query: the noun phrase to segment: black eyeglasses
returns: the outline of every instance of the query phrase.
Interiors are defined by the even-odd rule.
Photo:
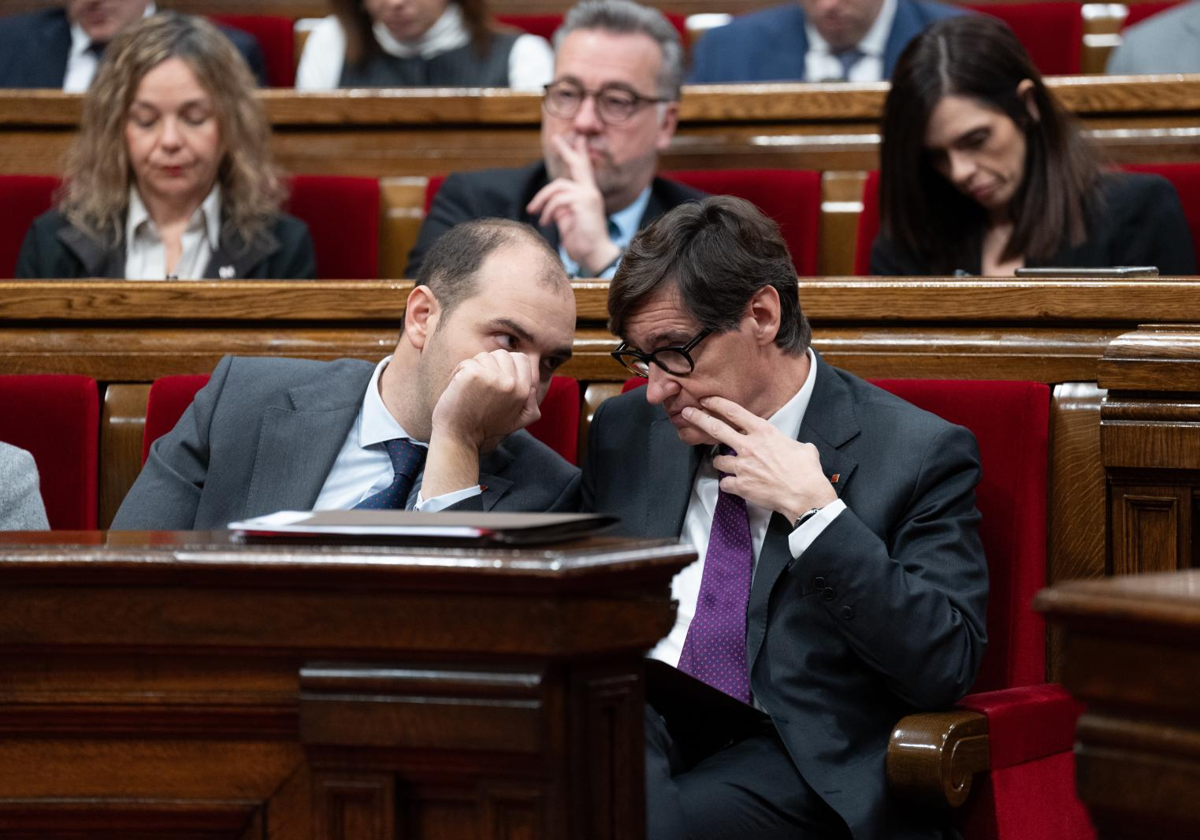
[[[688,376],[694,369],[695,364],[690,354],[693,349],[714,330],[706,327],[681,347],[665,347],[653,352],[647,353],[630,348],[623,342],[611,353],[612,357],[634,374],[642,378],[648,378],[651,362],[673,376]]]
[[[545,85],[543,104],[546,111],[553,116],[562,119],[571,119],[577,114],[584,101],[590,96],[594,98],[598,116],[604,124],[614,125],[626,122],[644,105],[665,102],[665,99],[645,97],[621,87],[606,86],[594,91],[585,88],[573,82],[563,80]]]

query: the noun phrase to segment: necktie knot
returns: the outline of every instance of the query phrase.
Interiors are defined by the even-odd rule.
[[[392,462],[394,477],[390,485],[360,502],[354,509],[405,509],[416,478],[421,473],[428,449],[407,438],[398,438],[385,442],[385,448]]]
[[[849,82],[852,68],[865,56],[865,53],[857,47],[851,47],[833,54],[842,67],[842,79]]]
[[[726,444],[718,444],[718,453],[722,456],[736,456],[737,454],[736,450]],[[718,470],[719,478],[725,478],[728,474]]]

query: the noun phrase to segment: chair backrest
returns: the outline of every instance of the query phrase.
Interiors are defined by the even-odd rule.
[[[0,175],[0,278],[13,279],[17,259],[26,234],[34,219],[52,207],[54,193],[62,181],[56,176],[22,175]]]
[[[1196,252],[1198,265],[1200,262],[1200,163],[1171,163],[1169,164],[1129,164],[1121,166],[1125,171],[1158,174],[1170,181],[1178,193],[1191,234],[1193,246]]]
[[[872,245],[880,229],[879,192],[879,171],[870,171],[867,176],[862,192],[862,210],[859,216],[857,225],[854,262],[854,275],[867,277],[870,273],[870,258]]]
[[[296,175],[290,179],[290,196],[284,208],[307,223],[313,241],[317,266],[317,276],[323,279],[375,279],[378,275],[380,189],[378,179],[363,177],[311,175]]]
[[[1033,3],[968,4],[963,7],[991,15],[1006,22],[1027,50],[1033,62],[1043,75],[1080,74],[1082,65],[1083,21],[1081,5],[1076,2],[1039,2]]]
[[[97,528],[98,504],[98,463],[100,418],[98,389],[95,380],[84,375],[0,375],[0,440],[30,451],[37,465],[41,492],[50,525],[53,529],[89,530]]]
[[[527,33],[540,36],[548,40],[552,40],[554,33],[562,24],[564,17],[563,13],[553,13],[549,14],[498,14],[494,16],[495,20],[501,24],[513,27]],[[688,42],[686,15],[670,12],[663,12],[679,34],[682,43],[686,49]]]
[[[1122,25],[1122,30],[1126,29],[1173,6],[1177,5],[1177,2],[1148,2],[1146,3],[1127,3],[1128,14]]]
[[[430,208],[436,195],[440,189],[446,177],[445,175],[433,175],[428,177],[424,199],[424,213],[428,214]]]
[[[663,176],[713,195],[731,195],[749,201],[777,222],[790,252],[798,275],[813,276],[817,273],[817,261],[819,245],[819,222],[821,210],[821,176],[819,172],[802,170],[746,169],[726,170],[690,170],[663,172]]]
[[[579,424],[581,409],[579,381],[571,377],[555,376],[541,407],[542,418],[529,426],[528,431],[572,464],[577,463]],[[148,456],[151,444],[174,427],[197,393],[209,380],[209,375],[174,375],[160,378],[151,385],[147,405],[142,454],[142,463]]]
[[[245,32],[255,38],[263,53],[268,84],[272,87],[293,87],[295,80],[295,42],[294,23],[291,18],[280,16],[225,14],[213,14],[208,17],[216,23]]]

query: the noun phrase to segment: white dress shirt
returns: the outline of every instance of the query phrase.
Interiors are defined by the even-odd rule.
[[[672,581],[672,596],[678,603],[676,622],[670,633],[653,648],[648,655],[677,667],[690,624],[696,612],[712,521],[718,498],[718,474],[709,456],[705,458],[698,469],[683,526],[681,542],[690,544],[697,551],[698,559],[678,573]],[[793,440],[797,438],[815,385],[817,366],[814,353],[808,350],[809,373],[799,391],[773,415],[768,420],[775,428]],[[845,508],[845,503],[838,499],[825,506],[789,535],[789,550],[797,560],[825,529]],[[746,502],[753,549],[753,560],[756,567],[773,511]]]
[[[360,409],[314,504],[313,510],[346,510],[391,485],[395,474],[385,443],[396,438],[411,438],[384,405],[379,388],[380,376],[392,357],[388,355],[376,366],[365,393]],[[460,501],[481,494],[482,488],[478,485],[424,500],[421,494],[423,471],[414,482],[406,508],[426,512],[440,511]],[[414,443],[427,448],[427,443],[413,439]]]
[[[99,57],[91,48],[93,43],[82,27],[74,22],[70,27],[71,41],[62,91],[69,93],[83,93],[89,88],[99,64]],[[156,12],[155,3],[149,3],[144,13],[145,18]]]
[[[864,55],[851,67],[849,77],[844,81],[857,82],[876,82],[884,80],[884,54],[897,9],[897,0],[885,0],[872,26],[856,46]],[[806,22],[805,26],[808,43],[808,50],[805,57],[805,80],[813,82],[843,80],[843,65],[834,54],[829,45],[811,22]]]
[[[132,280],[157,280],[170,279],[193,280],[203,279],[204,273],[219,243],[221,226],[220,210],[221,198],[219,186],[215,186],[192,215],[182,235],[182,252],[173,272],[167,273],[165,244],[136,187],[131,185],[126,224],[126,251],[125,278]]]
[[[338,88],[345,60],[346,40],[344,31],[336,16],[329,16],[320,21],[310,34],[305,44],[297,70],[295,86],[297,90],[332,90]],[[419,57],[428,59],[470,43],[470,36],[463,22],[461,10],[457,4],[450,3],[443,14],[421,38],[412,42],[403,42],[396,39],[384,24],[376,23],[373,28],[375,38],[386,53],[400,58]],[[510,89],[539,92],[553,79],[554,52],[545,39],[531,34],[523,34],[516,39],[509,56],[508,69]]]

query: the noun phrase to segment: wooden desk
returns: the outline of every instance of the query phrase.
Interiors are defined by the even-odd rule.
[[[669,580],[696,555],[679,544],[603,539],[526,550],[249,547],[231,544],[226,533],[62,533],[0,535],[0,832],[5,837],[163,838],[167,837],[382,840],[397,838],[640,838],[644,836],[641,656],[673,626]]]
[[[1176,573],[1127,576],[1101,581],[1079,581],[1060,584],[1039,594],[1034,605],[1063,630],[1066,656],[1060,679],[1073,694],[1089,706],[1079,721],[1076,748],[1078,793],[1090,812],[1101,838],[1200,837],[1200,651],[1200,569]]]

